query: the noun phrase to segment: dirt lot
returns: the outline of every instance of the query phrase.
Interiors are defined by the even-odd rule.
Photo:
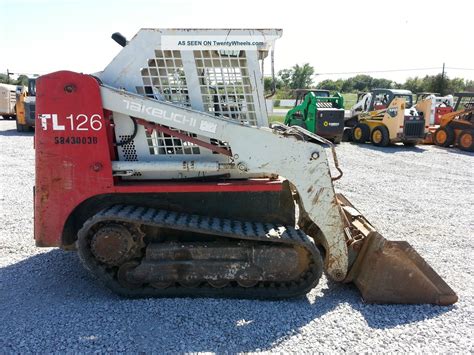
[[[387,351],[473,353],[474,303],[473,231],[474,227],[472,208],[474,201],[473,177],[474,155],[451,149],[442,149],[434,146],[377,148],[343,143],[337,149],[345,175],[336,185],[379,229],[387,239],[408,240],[459,295],[460,301],[452,307],[365,304],[354,287],[328,282],[324,276],[317,288],[304,298],[282,301],[263,301],[204,299],[153,299],[131,300],[119,298],[97,284],[81,266],[76,254],[55,249],[39,249],[34,246],[32,192],[34,181],[33,133],[16,133],[14,122],[0,120],[0,349],[5,353],[32,351],[36,352],[69,351],[183,352],[322,351],[378,352]]]

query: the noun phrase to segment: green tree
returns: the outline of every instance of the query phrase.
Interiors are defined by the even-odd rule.
[[[13,79],[10,77],[9,81],[8,78],[6,74],[0,73],[0,83],[4,83],[12,85],[22,85],[27,86],[28,84],[28,76],[24,75],[23,74],[19,75],[17,79]]]
[[[354,90],[357,91],[367,91],[371,89],[372,87],[372,83],[373,79],[371,76],[362,74],[360,75],[356,75],[356,76],[352,78],[353,85],[352,85]]]
[[[455,79],[448,80],[447,93],[455,93],[463,91],[465,91],[467,86],[465,81],[461,78],[453,78]]]
[[[297,64],[290,69],[283,69],[278,72],[278,76],[282,83],[282,86],[291,89],[307,88],[311,86],[313,82],[312,77],[314,73],[314,68],[308,63],[306,63],[301,66]]]
[[[427,91],[440,93],[443,97],[447,92],[447,91],[449,79],[441,74],[436,74],[438,75],[428,77],[427,80],[428,85],[427,89],[429,89]]]
[[[279,78],[282,82],[284,87],[289,88],[291,85],[292,76],[293,74],[292,69],[283,69],[278,72],[278,76]]]
[[[474,92],[474,80],[467,80],[466,79],[465,84],[464,90],[468,92]]]
[[[353,78],[349,78],[345,80],[344,80],[342,85],[341,87],[341,91],[344,93],[353,92],[355,91],[354,86],[354,82]]]
[[[0,83],[4,83],[9,84],[11,83],[11,79],[9,82],[7,79],[7,75],[2,73],[0,73]]]
[[[317,84],[317,88],[320,89],[324,89],[332,91],[336,91],[341,92],[344,81],[341,79],[336,80],[336,81],[328,79],[326,79]]]
[[[292,69],[292,73],[291,78],[290,88],[295,89],[304,88],[308,88],[312,85],[313,81],[312,77],[314,73],[314,68],[308,63],[306,63],[300,67],[297,63]]]
[[[447,75],[438,74],[432,76],[426,75],[425,77],[421,78],[416,77],[412,78],[408,78],[402,87],[411,91],[414,93],[421,92],[432,92],[439,93],[444,96],[444,95],[451,94],[462,91],[466,90],[470,87],[474,92],[474,82],[469,80],[465,80],[461,78],[448,79],[450,78]]]
[[[19,76],[15,82],[17,82],[14,84],[18,85],[20,85],[27,86],[28,84],[28,76],[24,75],[19,75]]]
[[[352,93],[360,91],[369,91],[375,88],[397,88],[410,90],[414,93],[423,92],[437,92],[443,95],[456,93],[463,90],[474,92],[474,81],[457,78],[451,79],[446,75],[441,74],[421,77],[410,77],[403,83],[397,83],[391,80],[383,78],[374,78],[369,75],[360,74],[346,79],[331,80],[331,79],[324,80],[317,84],[317,88],[324,89],[346,93]],[[313,82],[311,77],[315,74],[312,66],[307,63],[301,66],[297,64],[290,69],[285,69],[278,72],[277,97],[282,99],[287,98],[294,97],[294,90],[300,88],[310,88]],[[272,88],[266,81],[265,88]]]
[[[273,79],[270,77],[264,77],[264,91],[266,92],[270,92],[272,88]]]
[[[265,77],[264,80],[264,91],[268,93],[272,91],[273,82],[273,78],[271,77]],[[275,89],[277,90],[281,89],[284,85],[282,80],[280,78],[276,77],[275,78]]]
[[[371,89],[376,88],[393,88],[395,83],[391,80],[386,79],[382,78],[375,78],[372,80],[371,87],[372,85]]]
[[[424,79],[417,77],[409,77],[402,86],[406,89],[412,91],[413,93],[417,93],[426,91]]]

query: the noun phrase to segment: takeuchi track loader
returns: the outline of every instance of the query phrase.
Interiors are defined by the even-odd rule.
[[[85,267],[114,292],[128,297],[195,296],[256,298],[278,298],[304,295],[316,286],[324,270],[332,280],[355,283],[367,302],[454,304],[457,300],[456,294],[407,242],[385,240],[344,196],[335,193],[332,181],[341,175],[335,158],[331,169],[326,151],[336,158],[329,142],[300,127],[268,127],[261,72],[262,62],[273,50],[273,40],[281,36],[281,30],[173,30],[143,29],[130,41],[116,34],[112,37],[125,47],[102,72],[90,75],[61,71],[42,76],[37,81],[37,131],[36,135],[35,238],[38,246],[76,249]],[[231,39],[246,37],[250,43],[261,42],[259,46],[176,48],[174,42],[201,38]]]

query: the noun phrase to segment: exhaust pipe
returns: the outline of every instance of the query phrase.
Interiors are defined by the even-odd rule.
[[[125,36],[118,32],[116,32],[111,35],[111,37],[112,39],[121,46],[124,47],[128,44],[128,42]]]

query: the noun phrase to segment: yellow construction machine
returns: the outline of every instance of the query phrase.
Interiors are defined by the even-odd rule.
[[[452,145],[457,146],[459,149],[467,151],[474,151],[474,93],[465,92],[463,93],[456,93],[457,101],[453,111],[442,116],[439,128],[433,133],[433,140],[436,145],[444,147],[448,147]]]
[[[360,143],[364,143],[368,141],[377,146],[387,146],[394,143],[401,142],[405,145],[412,146],[422,141],[427,133],[428,126],[426,117],[418,112],[413,106],[413,100],[411,92],[405,90],[375,89],[371,93],[367,110],[357,114],[357,122],[352,129],[352,138],[354,142]]]
[[[36,78],[28,78],[28,87],[18,87],[16,95],[16,128],[18,132],[22,132],[32,130],[35,126],[35,116],[36,82]]]

